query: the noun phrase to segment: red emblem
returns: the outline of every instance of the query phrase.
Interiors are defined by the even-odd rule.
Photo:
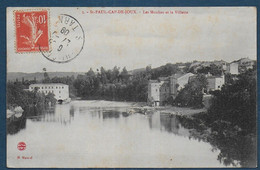
[[[18,150],[22,151],[26,149],[26,144],[23,142],[19,142],[17,146]]]
[[[42,11],[27,11],[29,12],[21,11],[16,11],[15,14],[16,40],[16,52],[34,52],[45,51],[49,51],[48,20],[48,13],[47,9]]]

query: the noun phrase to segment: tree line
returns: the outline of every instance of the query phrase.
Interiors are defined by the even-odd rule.
[[[36,107],[41,110],[47,105],[52,104],[52,105],[56,103],[56,99],[54,98],[54,94],[49,93],[49,94],[46,95],[42,93],[37,93],[37,89],[33,91],[26,91],[26,85],[25,85],[21,82],[8,82],[6,86],[6,95],[7,109],[13,110],[15,107],[19,106],[23,108],[23,110],[27,110],[31,107]]]

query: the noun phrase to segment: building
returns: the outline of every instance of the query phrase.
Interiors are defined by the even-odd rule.
[[[167,101],[170,96],[170,87],[169,78],[168,80],[162,81],[161,81],[162,83],[160,87],[159,94],[160,92],[160,105],[164,105]]]
[[[148,96],[147,101],[150,105],[155,106],[159,106],[160,100],[160,92],[159,92],[161,84],[156,80],[150,80],[148,84]]]
[[[159,80],[150,80],[148,84],[148,97],[147,101],[150,105],[155,106],[163,105],[164,102],[167,101],[168,97],[170,96],[169,81],[170,80],[163,80],[159,78]]]
[[[206,76],[208,82],[207,86],[207,90],[208,92],[210,91],[221,90],[221,87],[225,84],[225,80],[224,75],[220,76],[213,76],[209,75],[211,76]]]
[[[183,87],[184,89],[185,85],[189,82],[190,77],[194,76],[194,74],[192,73],[188,73],[184,74],[176,74],[172,76],[170,76],[170,93],[173,98],[175,98],[177,95],[178,91],[180,91]]]
[[[29,91],[37,90],[37,91],[45,94],[46,96],[48,93],[52,93],[56,96],[54,96],[57,101],[61,101],[61,102],[69,99],[69,86],[65,84],[59,83],[50,83],[48,84],[31,84],[29,87]]]
[[[188,82],[190,77],[195,75],[191,73],[187,73],[185,74],[176,74],[172,76],[168,77],[159,77],[158,80],[150,80],[148,84],[148,97],[147,101],[150,105],[155,106],[163,105],[168,101],[169,97],[175,98],[177,95],[178,91],[182,89]]]
[[[211,104],[213,96],[210,94],[204,94],[203,97],[202,102],[204,106],[204,108],[208,109],[211,105],[212,103]]]
[[[239,74],[239,64],[237,62],[233,62],[228,65],[227,66],[226,73],[231,73],[229,74],[235,75]]]
[[[241,58],[241,59],[234,61],[227,66],[226,74],[227,73],[229,73],[233,75],[239,75],[237,74],[242,73],[249,69],[253,69],[253,67],[255,63],[255,61],[248,58]]]

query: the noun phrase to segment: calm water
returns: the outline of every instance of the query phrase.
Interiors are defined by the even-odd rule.
[[[117,102],[93,101],[74,101],[69,104],[57,105],[47,111],[42,115],[28,117],[25,122],[19,125],[19,131],[7,136],[7,162],[9,167],[221,167],[225,166],[217,159],[220,152],[217,148],[213,148],[210,143],[192,137],[190,129],[186,129],[176,116],[170,116],[164,113],[156,112],[148,115],[138,114],[129,115],[127,112],[132,105],[131,103]],[[21,151],[17,150],[17,144],[22,141],[27,145],[25,150]],[[31,157],[31,159],[17,159],[22,156]]]

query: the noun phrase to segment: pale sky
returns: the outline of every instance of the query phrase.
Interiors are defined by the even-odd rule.
[[[43,67],[52,72],[58,71],[67,72],[86,72],[92,67],[94,70],[102,66],[109,70],[115,66],[122,68],[126,66],[128,70],[139,68],[143,68],[150,64],[154,68],[168,63],[185,62],[196,60],[206,61],[219,60],[223,60],[230,62],[245,57],[256,60],[256,51],[257,47],[256,38],[256,8],[250,7],[232,7],[228,8],[218,7],[207,7],[201,8],[197,7],[183,8],[120,8],[71,8],[64,7],[60,8],[48,8],[50,12],[50,29],[51,29],[59,14],[67,14],[72,16],[77,19],[83,28],[85,35],[85,42],[82,52],[73,60],[64,64],[60,64],[52,62],[43,57],[41,53],[15,53],[14,45],[15,39],[15,26],[13,20],[13,10],[16,8],[7,8],[7,72],[41,72]],[[138,14],[82,14],[82,11],[97,10],[116,10],[136,10]],[[165,11],[187,11],[189,14],[143,14],[143,10]]]

